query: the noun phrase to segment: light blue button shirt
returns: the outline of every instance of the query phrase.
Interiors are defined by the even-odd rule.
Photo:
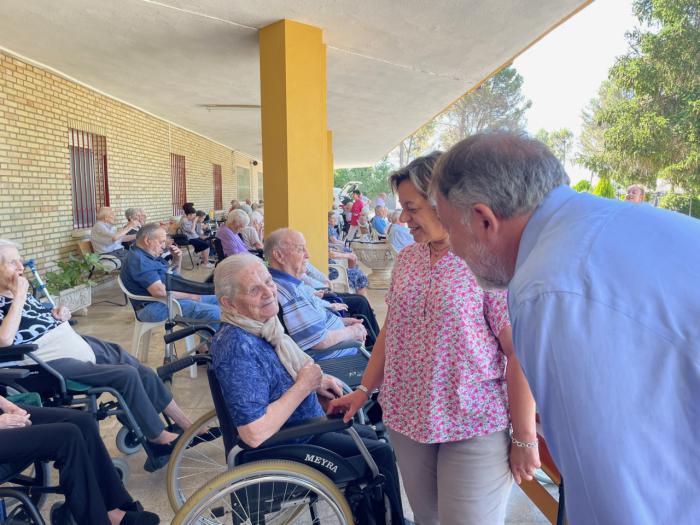
[[[700,524],[700,221],[673,212],[576,193],[566,186],[552,191],[528,222],[520,243],[515,275],[509,287],[509,305],[515,349],[535,395],[548,446],[564,478],[567,512],[571,524]]]

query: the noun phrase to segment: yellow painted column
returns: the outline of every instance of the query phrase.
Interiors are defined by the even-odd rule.
[[[300,231],[305,235],[313,264],[325,272],[327,268],[328,249],[327,245],[328,161],[326,95],[326,50],[321,29],[289,20],[282,20],[259,30],[263,164],[265,168],[264,194],[266,233],[282,227],[289,227]]]

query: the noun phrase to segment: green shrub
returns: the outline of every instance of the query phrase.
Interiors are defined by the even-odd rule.
[[[614,187],[608,178],[602,176],[593,191],[593,194],[599,196],[607,198],[616,199],[616,192]]]
[[[75,287],[81,284],[93,285],[95,283],[87,278],[94,267],[97,270],[106,271],[105,266],[99,262],[99,255],[94,253],[89,253],[79,257],[70,254],[68,260],[58,262],[59,271],[49,272],[46,273],[46,285],[49,293],[56,294],[60,291]]]
[[[592,189],[592,185],[589,181],[585,179],[580,181],[573,186],[573,189],[578,192],[588,192],[590,193]]]
[[[685,214],[700,219],[700,197],[683,194],[668,193],[659,200],[659,207]]]

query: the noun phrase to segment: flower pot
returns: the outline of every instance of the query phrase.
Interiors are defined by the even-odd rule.
[[[91,305],[91,287],[85,283],[76,287],[60,291],[57,298],[57,304],[67,306],[72,313],[86,308]]]
[[[353,241],[350,246],[360,262],[372,270],[368,275],[368,287],[372,289],[388,289],[391,279],[391,275],[394,263],[394,254],[389,243],[383,241],[373,242]]]

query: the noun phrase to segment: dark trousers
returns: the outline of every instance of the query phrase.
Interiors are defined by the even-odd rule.
[[[198,253],[210,248],[210,241],[197,238],[189,239],[189,243],[194,249],[195,253]]]
[[[389,499],[392,507],[392,515],[394,523],[402,524],[404,519],[400,494],[400,483],[393,450],[389,444],[378,440],[376,434],[368,427],[357,425],[354,426],[378,467],[380,472],[386,478],[385,492]],[[344,457],[358,456],[360,452],[350,436],[343,431],[331,432],[314,436],[308,443],[326,448]]]
[[[0,462],[22,463],[37,460],[54,461],[60,473],[59,481],[71,513],[79,525],[111,525],[106,512],[129,504],[132,500],[122,484],[99,434],[97,425],[91,414],[70,409],[22,406],[31,416],[32,426],[23,428],[0,430]]]
[[[120,392],[145,436],[150,439],[157,437],[165,427],[160,414],[172,400],[172,395],[154,371],[123,350],[119,345],[88,336],[82,336],[91,347],[96,357],[96,364],[70,359],[58,359],[48,363],[65,377],[95,387],[111,387]]]
[[[367,330],[368,334],[365,342],[366,346],[373,346],[375,342],[375,337],[373,337],[370,328],[374,331],[375,334],[378,334],[380,330],[373,310],[367,298],[359,294],[339,293],[337,295],[342,299],[344,303],[348,305],[348,313],[351,315],[361,314],[367,319],[363,321]]]

